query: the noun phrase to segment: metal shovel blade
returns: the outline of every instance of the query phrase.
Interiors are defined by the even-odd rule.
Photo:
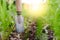
[[[19,32],[17,33],[24,32],[24,19],[22,15],[18,16],[15,16],[16,27],[16,31]]]

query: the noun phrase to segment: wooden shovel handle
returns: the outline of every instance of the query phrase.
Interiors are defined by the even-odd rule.
[[[21,12],[22,10],[22,4],[21,0],[16,0],[16,10]]]

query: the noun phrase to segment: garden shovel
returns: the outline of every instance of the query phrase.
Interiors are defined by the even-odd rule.
[[[24,32],[24,19],[22,15],[21,16],[22,6],[21,0],[16,0],[16,4],[17,14],[15,17],[16,27],[16,31],[19,33]]]

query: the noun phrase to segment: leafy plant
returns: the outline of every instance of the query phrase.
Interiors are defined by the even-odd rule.
[[[0,0],[0,33],[2,36],[2,40],[6,40],[7,36],[9,36],[9,35],[12,30],[12,28],[14,24],[13,17],[11,11],[12,10],[14,10],[10,7],[12,7],[12,3],[10,6],[9,4],[10,8],[9,6],[7,10],[7,4],[6,0]],[[8,11],[8,9],[9,9],[9,10]]]

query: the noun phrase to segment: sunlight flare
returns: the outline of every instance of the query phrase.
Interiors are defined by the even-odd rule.
[[[44,15],[45,12],[46,14],[48,3],[47,5],[47,0],[22,0],[22,3],[25,3],[24,7],[26,7],[24,8],[28,10],[30,15],[32,16],[36,16],[34,17],[38,16],[36,17]]]

